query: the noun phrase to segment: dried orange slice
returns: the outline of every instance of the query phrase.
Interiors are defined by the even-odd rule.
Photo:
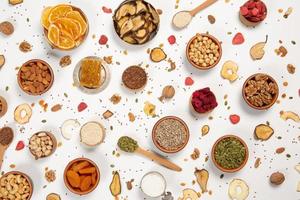
[[[52,24],[49,26],[48,33],[48,38],[50,42],[56,46],[60,45],[59,44],[60,36],[60,31],[58,27],[56,25]]]
[[[50,12],[51,14],[52,7],[46,7],[43,11],[42,13],[41,22],[44,28],[48,29],[50,25],[49,18]]]
[[[65,50],[72,49],[75,45],[75,41],[73,39],[66,35],[61,35],[59,38],[59,43],[58,47],[62,49],[67,49]]]
[[[65,17],[68,12],[72,11],[72,7],[69,5],[58,5],[52,8],[48,19],[50,23],[54,23],[55,21],[56,20],[60,18]]]
[[[72,39],[75,40],[80,37],[81,33],[81,27],[78,21],[68,18],[58,18],[60,19],[56,19],[55,24],[58,26],[62,33],[64,33],[66,35],[71,36]]]
[[[79,13],[81,12],[75,11],[70,11],[72,12],[68,12],[66,15],[67,18],[70,18],[74,20],[78,21],[81,27],[81,35],[84,35],[87,29],[87,24],[85,20],[81,14]]]

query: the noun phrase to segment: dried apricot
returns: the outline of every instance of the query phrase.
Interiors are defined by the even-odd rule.
[[[76,172],[72,170],[68,170],[66,175],[67,177],[67,179],[70,185],[75,188],[79,188],[81,186],[80,181],[80,177]]]
[[[72,167],[72,171],[73,169],[75,172],[79,172],[78,171],[87,167],[90,165],[89,162],[85,161],[81,162],[80,162]]]
[[[92,180],[91,176],[87,176],[81,181],[80,186],[80,190],[83,191],[87,191],[90,187],[92,184]]]
[[[96,170],[96,168],[94,167],[88,167],[90,168],[86,168],[79,170],[80,175],[81,174],[91,174],[95,172]]]

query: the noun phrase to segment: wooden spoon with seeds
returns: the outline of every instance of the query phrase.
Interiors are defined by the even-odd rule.
[[[169,169],[180,172],[181,170],[182,172],[182,168],[177,165],[176,164],[157,154],[151,151],[148,151],[138,146],[138,142],[133,139],[127,136],[122,136],[124,137],[120,137],[118,141],[118,145],[121,150],[130,153],[137,153],[146,157]]]
[[[3,158],[6,150],[9,146],[13,140],[14,136],[13,130],[9,127],[4,127],[0,129],[0,169],[1,169],[3,161]]]

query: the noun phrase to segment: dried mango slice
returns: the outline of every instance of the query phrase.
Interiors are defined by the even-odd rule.
[[[72,7],[69,5],[58,5],[52,8],[50,13],[48,19],[50,23],[54,23],[57,19],[64,17],[65,17],[68,12],[72,11]]]
[[[163,50],[164,49],[159,48],[155,48],[151,50],[150,55],[150,59],[154,62],[162,62],[160,61],[165,60],[167,56]]]
[[[47,7],[43,10],[41,20],[41,23],[45,29],[46,27],[47,31],[50,25],[49,18],[50,12],[51,14],[52,7]]]
[[[66,17],[74,20],[79,22],[79,23],[81,27],[81,35],[84,35],[86,32],[87,28],[87,24],[83,17],[82,16],[78,11],[70,11],[72,12],[68,12],[66,15]]]
[[[264,124],[260,124],[255,127],[254,133],[257,139],[263,140],[267,140],[274,134],[274,130],[269,126]]]

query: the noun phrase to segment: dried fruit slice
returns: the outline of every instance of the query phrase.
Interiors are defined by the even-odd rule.
[[[5,56],[4,55],[0,55],[0,69],[4,66],[5,62]]]
[[[209,178],[209,174],[207,170],[203,169],[199,170],[196,168],[194,173],[196,177],[197,182],[199,185],[202,191],[202,193],[204,193],[208,191],[207,188],[207,183]]]
[[[254,133],[257,139],[263,140],[267,140],[273,135],[274,131],[270,126],[264,124],[260,124],[256,126],[255,129]]]
[[[113,178],[111,183],[110,186],[110,191],[113,196],[116,197],[121,194],[121,185],[120,176],[118,172],[116,170],[113,174]]]
[[[150,55],[150,59],[154,62],[160,62],[165,59],[166,59],[167,56],[164,51],[160,48],[154,48],[153,50],[152,48]]]
[[[280,114],[281,119],[284,119],[282,120],[287,121],[289,119],[293,120],[295,122],[300,122],[300,118],[299,115],[291,111],[281,111]]]
[[[223,78],[229,80],[231,82],[235,81],[238,77],[237,70],[238,72],[238,66],[235,62],[231,61],[226,61],[223,66],[221,72],[222,79]]]
[[[198,200],[200,198],[201,194],[196,192],[195,190],[187,188],[188,189],[185,189],[181,192],[183,192],[183,197],[181,198],[180,196],[178,200]]]
[[[68,181],[71,186],[75,188],[79,188],[80,186],[80,177],[76,172],[72,170],[68,170],[66,174],[67,178]]]
[[[78,21],[81,27],[81,35],[84,35],[86,32],[87,28],[87,24],[83,17],[82,16],[78,11],[70,11],[72,12],[68,12],[66,15],[67,18],[70,18],[74,20]]]
[[[72,49],[75,45],[75,41],[71,38],[70,37],[65,35],[66,36],[61,35],[59,38],[59,43],[58,47],[62,49]]]
[[[57,25],[61,31],[62,35],[64,35],[70,37],[74,40],[78,39],[81,35],[81,26],[79,22],[75,20],[68,18],[60,18],[55,21],[55,25]]]
[[[42,24],[44,28],[48,29],[50,25],[49,18],[52,8],[53,7],[47,7],[43,10],[41,20],[41,24]]]
[[[49,27],[48,34],[48,38],[50,42],[56,46],[59,46],[60,35],[60,31],[58,27],[54,24],[51,24]]]
[[[265,54],[265,53],[264,49],[268,39],[268,36],[266,36],[266,41],[257,43],[251,47],[250,52],[250,54],[253,60],[261,60]]]
[[[60,18],[65,17],[68,12],[72,11],[72,7],[69,5],[59,5],[57,6],[56,6],[52,8],[50,13],[48,19],[50,23],[54,23],[55,21],[56,20]]]
[[[131,15],[134,15],[136,12],[136,7],[134,5],[130,4],[125,4],[121,6],[118,10],[116,14],[116,19],[119,20],[124,16],[129,15],[127,14]]]
[[[247,199],[247,198],[249,194],[249,188],[245,181],[244,181],[240,179],[233,179],[229,185],[228,194],[231,200],[243,200]]]

